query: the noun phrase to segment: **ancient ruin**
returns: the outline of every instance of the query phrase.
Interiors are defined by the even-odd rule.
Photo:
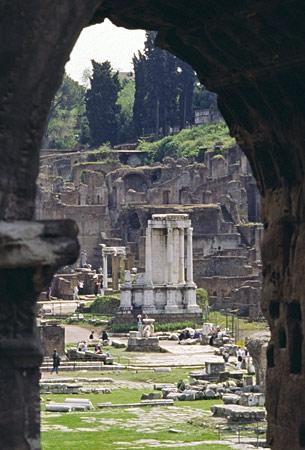
[[[1,219],[0,230],[2,246],[1,261],[1,356],[1,399],[5,413],[1,417],[1,442],[4,449],[19,450],[39,449],[39,369],[41,354],[35,323],[34,308],[36,297],[49,283],[54,272],[61,266],[72,263],[78,256],[77,229],[72,221],[33,221],[37,175],[39,168],[39,151],[50,103],[61,80],[65,63],[82,28],[103,21],[106,16],[121,27],[158,30],[158,45],[172,51],[191,64],[207,87],[218,94],[218,102],[222,114],[250,162],[262,199],[264,234],[262,247],[263,277],[262,307],[271,327],[271,341],[268,349],[266,398],[269,424],[268,440],[273,450],[305,449],[305,427],[303,413],[305,406],[304,375],[304,171],[304,38],[304,4],[299,0],[284,3],[277,0],[230,3],[204,0],[192,4],[168,0],[165,5],[145,0],[126,2],[109,0],[42,2],[32,1],[27,2],[5,1],[1,6],[3,25],[1,29],[2,46],[1,59],[2,75],[0,120],[3,128],[0,135],[1,151]],[[86,217],[90,219],[90,206]]]
[[[146,231],[145,248],[145,272],[136,274],[132,281],[130,272],[125,272],[126,282],[122,287],[120,309],[120,313],[130,313],[135,310],[143,313],[156,315],[167,314],[200,314],[200,309],[196,303],[196,286],[193,280],[193,250],[191,222],[186,214],[154,214],[148,224]]]
[[[36,203],[38,219],[73,217],[80,227],[79,237],[82,247],[86,252],[86,261],[96,269],[103,267],[103,273],[111,274],[115,290],[123,281],[124,268],[130,270],[136,266],[141,273],[145,270],[145,230],[153,214],[188,214],[193,226],[193,278],[198,287],[203,287],[208,290],[211,305],[216,308],[239,309],[241,314],[256,318],[260,315],[259,304],[261,292],[261,264],[260,245],[262,234],[262,226],[260,222],[260,202],[256,185],[246,158],[238,147],[234,146],[220,154],[216,148],[206,152],[198,160],[182,158],[177,161],[167,157],[160,163],[147,166],[139,159],[137,167],[131,166],[121,161],[124,150],[113,150],[111,160],[89,161],[91,152],[47,153],[42,157],[38,194]],[[108,277],[104,277],[104,287],[108,290]],[[106,260],[102,253],[111,255]],[[115,252],[119,252],[120,256],[115,257]]]

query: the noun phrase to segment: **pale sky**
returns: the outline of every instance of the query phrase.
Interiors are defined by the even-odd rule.
[[[84,70],[91,67],[91,59],[101,62],[109,59],[114,69],[119,70],[124,72],[132,70],[132,60],[133,54],[140,50],[144,49],[145,31],[141,30],[127,30],[123,28],[114,26],[107,18],[104,23],[85,28],[82,32],[70,56],[70,60],[66,65],[66,73],[78,82],[82,82],[82,77]]]

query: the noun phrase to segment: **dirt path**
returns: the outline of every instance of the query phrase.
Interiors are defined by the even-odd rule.
[[[90,330],[87,329],[76,325],[65,325],[65,343],[67,344],[72,343],[76,343],[80,341],[84,340],[88,341]]]

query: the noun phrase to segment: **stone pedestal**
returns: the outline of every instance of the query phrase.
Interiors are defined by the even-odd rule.
[[[131,312],[132,308],[131,297],[131,290],[128,288],[123,288],[121,289],[120,308],[121,312]]]
[[[165,308],[165,312],[168,313],[174,313],[178,311],[178,306],[176,302],[176,290],[172,288],[169,287],[167,290],[166,294],[167,296],[167,302]]]
[[[195,313],[201,313],[201,308],[197,305],[196,300],[196,287],[194,283],[190,283],[185,289],[185,296],[186,308],[188,312]]]
[[[207,374],[210,375],[219,375],[220,372],[224,372],[225,370],[225,363],[223,362],[212,362],[206,361],[205,364],[205,369]]]
[[[150,337],[146,338],[142,337],[139,337],[138,332],[130,332],[130,334],[126,351],[152,352],[160,352],[161,350],[159,344],[159,338],[157,337]]]
[[[142,312],[147,314],[151,313],[155,311],[154,299],[153,288],[149,286],[143,290],[143,301]]]

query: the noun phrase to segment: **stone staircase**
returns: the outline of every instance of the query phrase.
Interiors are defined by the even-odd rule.
[[[112,371],[125,369],[125,366],[118,364],[105,365],[102,361],[76,361],[62,360],[59,369],[60,372],[79,371],[85,370],[90,371]],[[53,366],[51,358],[45,358],[40,368],[41,372],[51,372]]]

